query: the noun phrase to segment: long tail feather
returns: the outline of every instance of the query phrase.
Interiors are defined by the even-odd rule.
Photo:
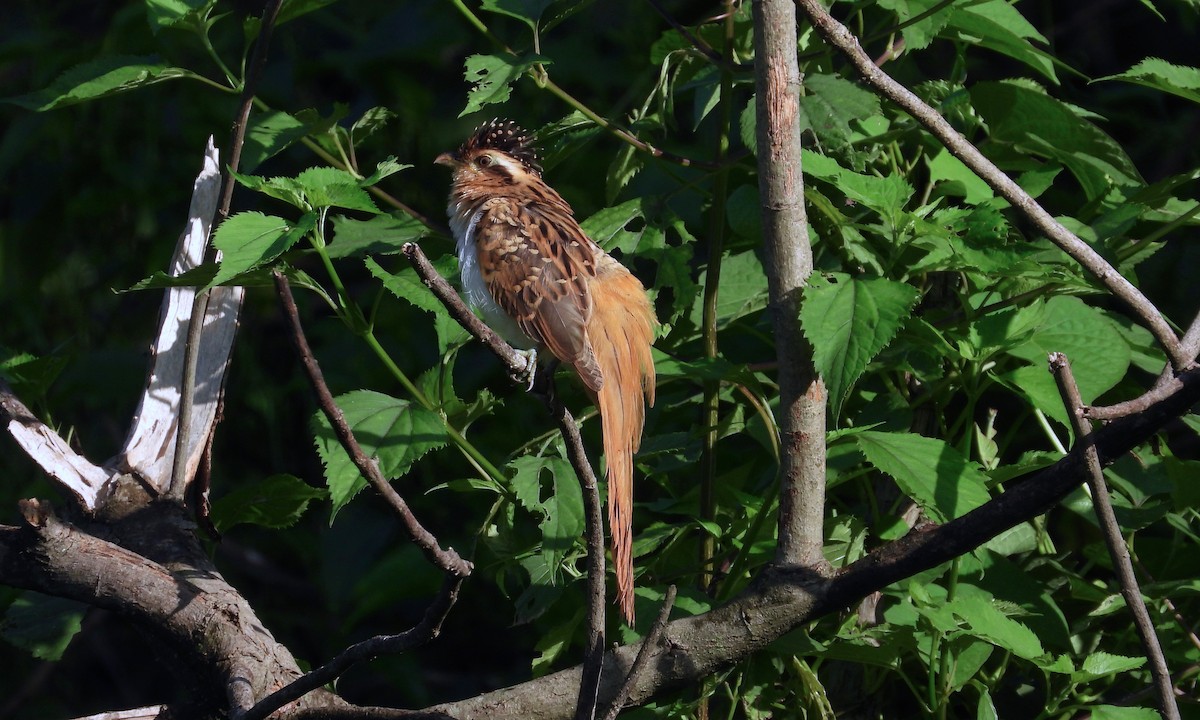
[[[588,336],[603,378],[603,384],[594,395],[602,420],[603,442],[607,468],[608,500],[612,553],[617,583],[617,600],[623,615],[632,627],[634,620],[634,597],[632,547],[632,499],[633,457],[640,445],[645,416],[643,393],[651,406],[654,402],[655,374],[650,348],[654,338],[656,320],[641,283],[621,265],[613,261],[601,268],[591,288],[594,302],[594,312],[588,323]]]

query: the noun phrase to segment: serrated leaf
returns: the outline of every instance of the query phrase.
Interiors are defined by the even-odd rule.
[[[1029,627],[1007,616],[993,603],[981,597],[972,596],[958,599],[949,604],[949,609],[963,620],[971,630],[971,634],[1012,652],[1019,657],[1030,660],[1044,656],[1044,651],[1037,636]]]
[[[619,149],[609,166],[606,178],[606,202],[611,204],[637,172],[641,170],[644,164],[640,153],[631,145],[626,144]]]
[[[384,269],[372,257],[365,260],[367,269],[376,277],[381,280],[386,288],[394,295],[420,309],[440,315],[449,314],[445,307],[417,275],[413,268],[407,267],[394,274]],[[447,255],[433,261],[434,268],[444,276],[448,276],[456,271],[457,263],[455,256]]]
[[[1143,60],[1125,72],[1096,79],[1097,81],[1112,80],[1119,80],[1155,89],[1182,97],[1194,103],[1200,103],[1200,68],[1172,64],[1162,59],[1150,57]]]
[[[517,500],[526,510],[539,516],[543,514],[544,510],[541,499],[541,479],[542,473],[555,458],[548,458],[526,455],[514,459],[508,465],[514,471],[511,480],[514,493]]]
[[[752,250],[726,256],[722,261],[719,292],[716,310],[717,328],[722,330],[738,319],[765,308],[769,299],[767,281],[762,263]],[[692,310],[691,320],[698,328],[702,322],[702,300],[698,294]],[[706,282],[707,270],[699,278],[698,285],[702,286]]]
[[[798,118],[801,130],[810,130],[827,145],[834,148],[841,147],[849,142],[852,134],[850,122],[880,114],[879,100],[874,94],[836,75],[817,73],[806,75],[803,82],[805,93],[799,100],[800,112]]]
[[[329,494],[326,490],[312,487],[300,479],[290,474],[277,474],[256,482],[241,486],[213,502],[211,517],[220,532],[239,524],[251,524],[278,529],[290,527],[295,524],[313,500],[324,498]]]
[[[510,95],[510,85],[530,67],[536,63],[549,64],[549,58],[533,55],[518,58],[508,55],[474,55],[467,58],[465,65],[465,79],[474,85],[468,94],[468,102],[459,117],[473,113],[490,104],[500,104],[506,102]]]
[[[213,244],[223,255],[218,271],[207,287],[219,285],[241,274],[270,262],[288,249],[315,227],[315,216],[306,213],[294,227],[282,218],[257,212],[244,212],[230,217],[219,226],[214,236]]]
[[[368,137],[396,117],[396,113],[385,107],[377,106],[364,111],[352,125],[350,131],[352,140],[358,142]]]
[[[989,495],[985,485],[986,477],[978,464],[971,461],[943,440],[907,433],[893,433],[874,431],[866,431],[855,435],[855,440],[869,463],[893,478],[905,493],[921,506],[923,510],[938,522],[944,522],[961,516],[987,502]]]
[[[1090,720],[1161,720],[1162,716],[1156,710],[1139,707],[1104,705],[1094,705],[1087,708],[1090,715]]]
[[[956,35],[961,39],[974,43],[1016,59],[1053,81],[1057,82],[1054,57],[1031,44],[1031,39],[1043,44],[1047,41],[1020,13],[1015,7],[1004,0],[986,0],[982,2],[974,2],[955,8],[955,12],[948,15],[946,29],[941,33]]]
[[[251,173],[265,160],[272,157],[304,137],[313,129],[310,125],[285,112],[277,111],[271,111],[252,116],[247,126],[240,167],[241,173]]]
[[[1102,652],[1093,652],[1086,657],[1080,670],[1072,674],[1072,681],[1080,683],[1094,680],[1118,673],[1126,672],[1144,666],[1146,662],[1146,657],[1128,657]]]
[[[44,89],[23,95],[5,98],[0,101],[35,111],[45,111],[113,95],[164,81],[187,77],[195,77],[194,73],[184,69],[167,65],[156,56],[106,56],[78,65],[66,71]]]
[[[330,258],[358,257],[368,255],[388,255],[400,253],[406,243],[418,241],[429,233],[428,228],[415,218],[404,215],[382,214],[363,221],[340,215],[332,217],[333,239],[326,248]]]
[[[1009,354],[1028,361],[1031,365],[1000,375],[1001,379],[1030,398],[1039,409],[1069,427],[1069,422],[1054,380],[1047,368],[1047,357],[1050,352],[1061,352],[1067,355],[1078,383],[1083,403],[1090,403],[1117,384],[1127,373],[1133,355],[1127,342],[1111,321],[1100,312],[1074,297],[1059,296],[1047,301],[1041,322],[1022,344],[1008,349]],[[1104,348],[1103,352],[1097,352],[1095,348]]]
[[[301,172],[295,179],[297,185],[312,208],[338,207],[378,214],[380,211],[368,194],[359,184],[358,180],[347,171],[330,167],[312,167]]]
[[[369,176],[359,181],[358,184],[362,187],[369,187],[375,185],[383,179],[403,170],[409,168],[414,167],[410,164],[403,164],[398,162],[394,156],[390,156],[377,163],[376,170]]]
[[[832,415],[836,418],[851,387],[875,356],[894,338],[919,296],[919,291],[906,284],[881,278],[863,279],[841,274],[827,276],[814,275],[805,289],[799,318],[805,335],[813,346],[815,367],[825,380]]]
[[[577,476],[569,463],[556,457],[546,464],[553,474],[553,494],[542,504],[546,514],[540,528],[542,535],[542,553],[549,567],[557,570],[564,558],[583,534],[585,525],[582,493]]]
[[[373,391],[361,390],[344,394],[335,399],[363,451],[367,456],[378,460],[380,470],[386,478],[393,479],[404,475],[414,462],[428,452],[444,446],[447,441],[446,430],[440,415],[409,402]],[[367,483],[340,444],[324,413],[317,413],[314,420],[315,445],[325,467],[325,475],[333,505],[330,521]]]
[[[972,103],[987,123],[992,140],[1004,143],[1054,159],[1066,166],[1082,185],[1090,200],[1103,196],[1112,185],[1145,185],[1129,157],[1118,143],[1067,105],[1039,91],[1015,82],[980,82],[972,86],[970,92]]]
[[[211,10],[216,4],[216,0],[145,0],[147,19],[153,33],[157,34],[161,29],[185,24],[200,25]]]
[[[44,595],[31,591],[25,591],[10,604],[0,625],[0,636],[10,643],[31,653],[34,657],[51,662],[59,660],[72,639],[80,630],[82,619],[88,608],[85,604],[68,599]]]
[[[902,31],[906,50],[919,50],[927,47],[939,31],[944,28],[953,9],[947,6],[915,22],[908,22],[914,18],[927,12],[942,4],[942,0],[880,0],[880,6],[896,13],[897,17],[904,25]]]

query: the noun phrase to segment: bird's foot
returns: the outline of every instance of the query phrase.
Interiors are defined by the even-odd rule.
[[[537,358],[538,354],[536,348],[526,350],[516,350],[517,354],[526,360],[526,365],[524,369],[513,374],[514,381],[526,384],[527,392],[532,391],[537,374]]]

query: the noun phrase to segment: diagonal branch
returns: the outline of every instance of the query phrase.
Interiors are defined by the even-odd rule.
[[[1118,579],[1122,595],[1134,619],[1134,625],[1141,639],[1150,668],[1163,717],[1167,720],[1179,720],[1180,714],[1175,700],[1174,689],[1164,655],[1137,581],[1128,549],[1114,513],[1089,421],[1084,417],[1082,400],[1067,357],[1061,353],[1049,354],[1049,364],[1072,424],[1076,439],[1076,447],[1081,448],[1086,463],[1087,479],[1098,521]]]
[[[898,540],[882,546],[828,579],[806,568],[767,567],[746,590],[729,603],[704,614],[671,621],[664,629],[663,639],[630,694],[630,703],[643,704],[654,694],[671,688],[690,687],[699,679],[755,651],[789,631],[829,613],[838,612],[871,593],[963,555],[1005,531],[1048,511],[1085,479],[1087,470],[1079,447],[1053,465],[1007,484],[1005,492],[964,516],[937,527],[914,530]],[[432,708],[462,720],[508,718],[569,718],[573,709],[573,689],[579,687],[580,669],[576,667],[508,688]],[[1118,419],[1093,433],[1101,464],[1108,464],[1137,446],[1200,401],[1200,370],[1191,370],[1180,375],[1180,388],[1139,415]],[[640,645],[619,647],[605,656],[606,669],[599,696],[613,698]]]
[[[409,630],[395,635],[380,635],[352,645],[330,661],[264,698],[235,720],[262,720],[283,706],[333,681],[355,664],[373,659],[384,654],[399,654],[424,644],[440,635],[441,626],[457,599],[458,593],[465,578],[457,575],[447,574],[440,592],[426,612],[421,622]]]
[[[1190,367],[1192,360],[1161,313],[1143,294],[1090,246],[1057,221],[1014,181],[1005,174],[931,107],[880,69],[864,51],[851,31],[832,17],[818,0],[795,0],[795,4],[805,12],[820,35],[831,45],[843,53],[868,85],[878,94],[892,101],[918,121],[952,153],[990,186],[993,190],[1013,204],[1052,242],[1098,279],[1104,287],[1126,304],[1155,336],[1177,371]]]
[[[320,407],[333,428],[341,444],[362,475],[392,508],[400,519],[408,535],[422,551],[427,559],[449,575],[465,577],[471,574],[472,565],[451,548],[442,549],[434,536],[421,525],[403,498],[382,474],[377,463],[366,455],[359,444],[325,382],[319,366],[307,342],[288,280],[281,272],[275,271],[273,275],[277,292],[292,334],[293,341],[316,395]]]

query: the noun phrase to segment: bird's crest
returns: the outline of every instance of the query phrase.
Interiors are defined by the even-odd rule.
[[[476,151],[491,149],[506,153],[516,159],[528,170],[540,175],[541,171],[540,160],[529,136],[524,129],[511,120],[494,119],[480,125],[465,142],[458,152],[459,157],[464,157]]]

